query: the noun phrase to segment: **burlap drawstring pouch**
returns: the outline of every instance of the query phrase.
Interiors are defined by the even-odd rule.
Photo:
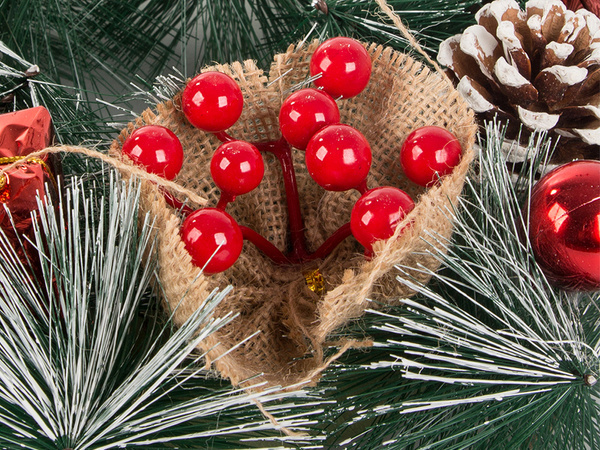
[[[150,212],[155,218],[159,265],[158,275],[166,306],[180,325],[207,299],[213,289],[233,285],[233,290],[217,308],[216,317],[231,312],[239,314],[231,323],[200,344],[221,375],[238,386],[258,374],[271,385],[288,385],[304,381],[316,381],[335,353],[327,347],[346,348],[350,342],[328,343],[329,336],[363,314],[370,298],[383,302],[397,303],[412,293],[395,279],[400,274],[395,265],[412,268],[411,276],[422,282],[428,281],[424,269],[435,270],[440,262],[429,253],[433,234],[449,238],[452,228],[447,215],[459,196],[472,158],[476,127],[471,111],[446,79],[405,54],[372,44],[366,47],[372,58],[372,76],[367,88],[355,98],[338,101],[342,122],[357,128],[369,141],[374,157],[368,180],[369,187],[394,186],[409,192],[417,206],[397,228],[404,232],[376,245],[374,257],[366,261],[362,248],[352,237],[348,238],[327,258],[302,265],[276,265],[247,241],[239,259],[229,270],[205,277],[193,263],[179,235],[183,217],[165,201],[161,188],[151,181],[143,181],[141,213]],[[278,113],[283,100],[309,77],[309,62],[317,41],[290,47],[285,53],[276,55],[268,74],[258,69],[253,61],[208,67],[202,71],[215,70],[229,74],[240,86],[244,96],[244,107],[241,119],[227,132],[236,139],[257,142],[279,140]],[[123,131],[110,152],[119,156],[122,144],[135,128],[148,124],[162,125],[173,131],[181,141],[185,155],[183,167],[174,182],[193,195],[183,199],[180,192],[171,193],[194,208],[216,205],[220,193],[210,177],[210,159],[220,143],[218,139],[190,125],[180,108],[181,92],[173,98],[146,111]],[[404,139],[412,130],[425,125],[438,125],[455,134],[463,148],[462,160],[451,175],[444,177],[439,185],[429,189],[417,186],[405,177],[399,163],[399,150]],[[251,227],[284,252],[289,246],[288,221],[282,173],[278,160],[264,153],[265,177],[257,189],[236,199],[226,209],[240,225]],[[350,218],[351,208],[358,198],[357,191],[329,192],[316,185],[307,172],[303,152],[294,149],[294,162],[309,251],[313,251]],[[323,289],[315,289],[310,276],[322,277]],[[228,351],[255,332],[260,332],[232,351]]]

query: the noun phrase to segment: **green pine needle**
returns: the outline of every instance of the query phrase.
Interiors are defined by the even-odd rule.
[[[322,2],[285,0],[276,2],[254,2],[254,11],[264,34],[264,45],[269,49],[284,50],[288,45],[302,40],[307,37],[323,39],[339,35],[349,36],[390,46],[401,51],[412,51],[411,46],[373,0],[323,0]],[[434,56],[441,42],[448,37],[460,32],[474,22],[473,10],[480,6],[481,2],[474,0],[437,0],[422,2],[411,0],[387,0],[389,5],[408,27],[424,49]],[[316,9],[319,3],[327,8]]]
[[[112,178],[106,200],[77,182],[64,191],[62,202],[44,207],[40,204],[39,220],[35,220],[35,246],[39,251],[39,262],[24,265],[6,239],[0,240],[0,369],[0,447],[99,449],[138,445],[146,448],[165,443],[182,441],[181,447],[199,448],[212,442],[215,447],[262,446],[264,442],[276,442],[278,446],[306,444],[320,437],[285,437],[277,427],[285,427],[294,432],[307,432],[313,425],[322,405],[301,389],[284,393],[271,388],[257,394],[233,389],[226,384],[209,381],[201,363],[203,355],[194,353],[197,344],[231,320],[231,314],[216,319],[209,316],[231,289],[211,293],[204,305],[177,329],[164,314],[149,285],[155,270],[153,251],[152,224],[148,216],[138,219],[139,189]],[[260,401],[279,421],[276,427],[256,408],[255,401]],[[298,405],[303,406],[302,415],[295,412]]]
[[[598,445],[600,410],[598,386],[586,382],[600,377],[600,293],[569,293],[552,287],[536,264],[529,243],[520,237],[526,235],[527,221],[523,207],[538,170],[547,160],[550,148],[543,136],[529,144],[532,161],[514,183],[501,153],[503,133],[490,123],[476,173],[467,183],[459,208],[447,213],[455,218],[455,236],[452,242],[443,241],[435,236],[426,237],[449,252],[436,254],[446,267],[434,275],[431,284],[423,287],[404,275],[399,281],[420,292],[419,296],[387,311],[372,311],[367,321],[372,327],[377,344],[369,355],[359,355],[351,367],[339,367],[328,375],[328,386],[335,386],[340,405],[330,414],[337,430],[330,435],[334,444],[358,448],[379,448],[384,445],[396,448],[593,448]],[[369,386],[360,385],[369,378]]]

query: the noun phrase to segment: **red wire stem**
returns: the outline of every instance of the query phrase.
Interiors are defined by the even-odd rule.
[[[244,238],[252,243],[262,252],[274,262],[281,265],[288,265],[293,263],[274,245],[260,234],[248,227],[244,226],[240,226],[241,231]]]
[[[282,137],[280,140],[264,143],[257,143],[253,144],[262,152],[269,152],[275,155],[281,164],[283,175],[290,226],[290,231],[292,243],[292,258],[296,260],[303,260],[308,257],[308,253],[306,249],[303,220],[301,213],[299,194],[293,164],[292,148]]]
[[[313,253],[307,258],[311,260],[316,259],[322,259],[329,255],[340,243],[352,234],[350,226],[350,223],[346,223],[339,228]]]

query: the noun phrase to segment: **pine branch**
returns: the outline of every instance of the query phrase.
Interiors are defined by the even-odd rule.
[[[255,2],[254,11],[264,34],[264,45],[271,49],[283,50],[291,43],[298,42],[307,37],[323,39],[339,35],[349,36],[390,46],[401,51],[411,51],[411,46],[391,22],[381,11],[375,1],[336,0],[310,1],[285,0],[276,2]],[[472,0],[455,0],[451,1],[437,0],[425,2],[410,0],[388,0],[388,4],[404,21],[420,43],[431,55],[435,55],[439,44],[446,38],[458,33],[474,22],[473,9],[480,5],[480,1]]]
[[[328,379],[342,403],[330,415],[338,425],[331,442],[357,448],[377,448],[386,444],[399,448],[592,448],[597,445],[600,414],[598,387],[592,381],[599,378],[600,344],[598,329],[600,293],[568,293],[551,287],[535,262],[528,242],[520,237],[526,235],[526,214],[522,209],[538,170],[547,158],[550,149],[543,138],[530,142],[532,161],[514,184],[500,151],[504,135],[496,127],[489,125],[477,172],[468,182],[459,209],[447,213],[455,219],[456,233],[452,243],[433,236],[427,238],[449,253],[436,255],[447,268],[433,275],[433,282],[427,286],[416,285],[401,269],[399,281],[419,291],[420,296],[386,312],[372,310],[368,320],[378,343],[369,356],[361,355],[350,367],[331,372]],[[360,386],[363,379],[370,379],[369,387]]]
[[[148,287],[155,268],[152,253],[152,224],[148,216],[138,219],[139,189],[111,178],[111,188],[106,200],[76,183],[66,190],[60,203],[40,208],[39,220],[35,222],[35,244],[40,256],[39,263],[23,264],[5,238],[0,240],[0,345],[0,421],[0,446],[38,448],[112,448],[125,445],[149,448],[162,443],[182,441],[181,447],[207,446],[211,442],[217,447],[261,446],[272,441],[284,446],[313,442],[311,437],[282,437],[274,426],[256,407],[254,402],[259,401],[278,419],[279,426],[302,433],[313,426],[321,403],[302,390],[284,393],[271,389],[257,394],[236,390],[225,384],[207,381],[201,362],[203,355],[195,354],[196,345],[231,320],[231,315],[211,319],[213,310],[230,289],[215,293],[178,329],[164,316],[158,299]]]

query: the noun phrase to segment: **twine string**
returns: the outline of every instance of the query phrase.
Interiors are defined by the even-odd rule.
[[[454,90],[454,87],[446,75],[444,71],[425,51],[403,23],[401,19],[388,4],[386,0],[376,0],[376,2],[382,10],[390,19],[396,27],[408,41],[413,48],[425,58],[425,59],[439,74],[443,75],[443,79],[450,84],[450,85]]]
[[[99,151],[80,146],[61,145],[47,148],[33,152],[23,157],[19,157],[15,160],[13,156],[11,162],[0,170],[0,180],[4,179],[9,171],[21,164],[29,162],[40,163],[42,157],[49,154],[60,153],[72,153],[81,154],[93,158],[98,159],[114,167],[123,173],[133,176],[139,179],[151,182],[158,186],[186,197],[190,201],[199,206],[203,206],[208,203],[208,199],[199,195],[193,191],[184,187],[179,184],[154,174],[148,173],[146,170],[105,154]]]

